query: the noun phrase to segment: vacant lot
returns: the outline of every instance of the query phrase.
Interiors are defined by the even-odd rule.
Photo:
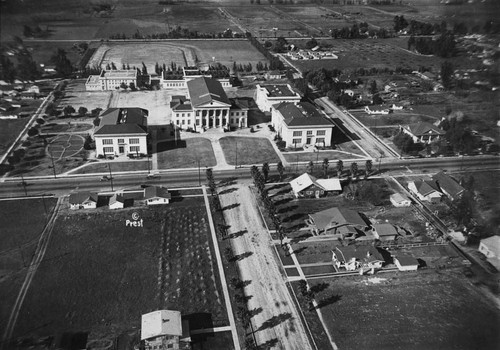
[[[498,348],[499,342],[497,327],[499,320],[498,313],[492,302],[488,300],[455,270],[431,271],[415,273],[382,274],[378,276],[341,278],[334,280],[317,280],[309,281],[312,288],[317,289],[316,300],[320,306],[328,328],[339,348],[346,349],[469,349],[473,348],[488,349]]]
[[[195,313],[209,315],[206,319],[216,325],[227,325],[227,317],[215,263],[212,259],[213,253],[206,212],[203,201],[199,199],[186,199],[166,206],[120,210],[112,212],[106,209],[76,212],[65,211],[58,217],[44,262],[40,266],[25,301],[15,332],[16,336],[31,334],[37,336],[54,334],[72,329],[82,329],[90,332],[90,339],[113,339],[115,335],[123,331],[139,327],[141,314],[163,308],[179,310],[184,316]],[[125,225],[125,220],[131,220],[135,211],[143,221],[143,227],[130,227]]]
[[[9,318],[12,307],[25,277],[26,267],[30,262],[38,241],[39,236],[44,228],[45,223],[50,215],[56,202],[55,198],[12,200],[0,201],[0,209],[2,213],[0,220],[0,294],[2,301],[0,304],[0,329],[4,329]],[[29,212],[29,216],[24,214]]]
[[[133,92],[129,91],[121,92],[115,91],[109,105],[110,108],[135,107],[143,108],[148,110],[148,125],[167,125],[171,120],[171,110],[169,106],[170,98],[173,93],[172,91],[162,90],[158,90],[150,91],[147,90],[143,91],[135,91]],[[185,90],[179,93],[184,95],[188,92]]]
[[[0,120],[0,154],[3,155],[12,144],[15,140],[19,134],[28,122],[30,118],[24,118],[22,119]]]
[[[189,138],[184,140],[172,141],[158,143],[157,149],[158,155],[158,169],[164,169],[181,168],[212,167],[217,164],[210,140],[199,137]]]
[[[96,108],[100,108],[104,110],[111,106],[110,105],[112,95],[117,92],[107,91],[85,91],[85,80],[81,79],[72,81],[65,87],[65,94],[58,104],[58,108],[62,110],[66,105],[72,105],[77,112],[80,107],[85,107],[89,111],[90,111]]]
[[[220,138],[220,143],[227,163],[231,165],[240,165],[263,164],[264,162],[273,163],[278,163],[279,158],[269,140],[265,138],[236,137],[231,136]]]

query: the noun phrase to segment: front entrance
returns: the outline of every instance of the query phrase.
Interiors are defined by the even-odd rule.
[[[122,154],[124,153],[124,146],[119,146],[119,153]]]
[[[311,138],[309,137],[307,137],[306,142],[306,144],[310,145],[311,143]]]

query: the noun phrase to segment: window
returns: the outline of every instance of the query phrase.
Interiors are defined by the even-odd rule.
[[[189,122],[192,120],[188,119],[187,122],[188,125],[192,124]]]
[[[200,115],[200,111],[196,111],[196,116],[199,116]]]
[[[182,117],[185,117],[185,113],[182,113]]]
[[[114,153],[114,148],[112,147],[104,147],[103,149],[104,153]]]
[[[182,125],[185,125],[185,119],[182,119]]]
[[[325,138],[317,138],[316,141],[316,143],[324,143],[325,142]]]
[[[113,143],[113,139],[103,139],[103,145],[112,145]]]
[[[301,143],[301,139],[293,139],[293,143],[296,144],[300,144]]]
[[[132,144],[139,144],[140,142],[139,143],[139,138],[131,138],[130,140],[129,138],[129,143]]]
[[[313,133],[313,131],[312,130],[308,130],[307,132],[307,136],[311,136]]]
[[[118,143],[121,144],[125,143],[124,142],[124,139],[118,139]]]
[[[302,131],[294,131],[293,133],[293,137],[297,137],[302,136]]]
[[[130,146],[130,152],[137,153],[139,153],[140,149],[140,147],[138,146]]]
[[[322,136],[326,135],[326,131],[324,130],[318,130],[317,132],[317,136]]]
[[[196,125],[199,126],[200,124],[200,120],[198,119],[196,119]]]
[[[178,120],[176,120],[176,125],[180,125],[180,121]]]

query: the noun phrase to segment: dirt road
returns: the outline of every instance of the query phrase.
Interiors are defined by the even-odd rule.
[[[285,279],[281,274],[271,246],[271,239],[259,215],[255,200],[248,187],[239,184],[226,187],[222,190],[232,188],[237,190],[225,191],[225,194],[220,195],[221,207],[228,209],[223,210],[227,225],[230,225],[229,233],[238,233],[236,238],[232,238],[233,253],[240,258],[238,264],[242,281],[252,281],[245,289],[246,296],[250,298],[248,302],[248,309],[255,312],[252,321],[258,345],[267,344],[273,349],[300,350],[312,349],[297,310],[285,285]]]

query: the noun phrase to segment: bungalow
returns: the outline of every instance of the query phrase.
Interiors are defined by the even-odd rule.
[[[412,137],[412,138],[415,143],[430,143],[439,139],[444,136],[446,132],[430,123],[424,122],[419,122],[421,123],[406,125],[400,125],[400,130],[405,133]]]
[[[358,246],[350,245],[352,246],[341,247],[337,247],[332,252],[332,262],[337,271],[341,268],[343,268],[348,271],[354,271],[360,269],[379,269],[384,265],[385,261],[382,255],[378,250],[378,249],[372,246]]]
[[[460,196],[464,193],[465,189],[454,179],[450,176],[441,171],[438,173],[432,176],[433,181],[437,184],[438,188],[447,196],[452,200],[456,200],[460,198]]]
[[[399,193],[395,193],[390,196],[390,202],[396,207],[408,207],[411,205],[411,201],[405,196]]]
[[[397,235],[398,235],[398,231],[396,229],[392,224],[386,223],[383,223],[379,224],[373,224],[372,228],[375,238],[381,241],[394,241]]]
[[[436,203],[440,201],[443,194],[442,194],[434,181],[430,180],[415,180],[417,181],[412,181],[408,183],[408,189],[414,194],[422,201],[427,201],[432,203]]]
[[[189,324],[187,320],[182,321],[181,312],[170,310],[158,310],[145,314],[143,314],[141,320],[141,342],[143,342],[143,349],[147,350],[166,349],[173,349],[175,350],[191,348],[189,344],[191,340],[189,334]]]
[[[95,209],[97,206],[98,197],[97,193],[85,191],[83,192],[78,192],[70,194],[69,199],[70,209],[74,210],[81,209]]]
[[[500,271],[500,236],[494,235],[496,236],[489,237],[481,240],[478,250],[484,255],[485,255],[488,261]]]
[[[365,232],[368,231],[371,224],[367,219],[365,220],[358,212],[344,208],[333,207],[313,214],[309,214],[309,218],[305,220],[305,222],[313,235],[326,234],[330,234],[342,239],[348,238],[351,239],[365,235]]]
[[[334,178],[330,179],[317,179],[313,176],[312,176],[307,173],[305,173],[290,182],[291,187],[294,194],[296,198],[303,197],[313,197],[318,198],[324,195],[328,192],[337,194],[341,192],[342,188],[339,179]]]
[[[418,260],[413,257],[404,255],[399,255],[394,257],[394,262],[397,267],[398,267],[399,271],[414,271],[418,269],[419,264]]]
[[[115,193],[109,200],[109,209],[123,209],[124,207],[125,200],[123,196],[119,194]]]
[[[171,198],[171,195],[166,188],[154,186],[149,186],[151,187],[146,187],[144,190],[144,199],[147,205],[151,205],[168,204]]]

